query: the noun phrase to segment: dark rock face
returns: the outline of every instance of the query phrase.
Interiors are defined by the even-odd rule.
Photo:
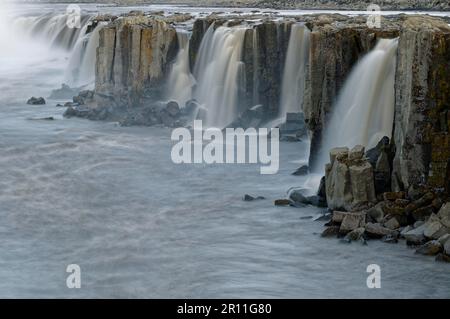
[[[448,113],[450,105],[450,82],[448,74],[450,67],[450,27],[444,21],[434,18],[417,16],[406,19],[400,34],[396,75],[396,96],[394,141],[396,148],[395,158],[393,164],[392,189],[397,190],[405,190],[409,192],[415,192],[417,188],[426,183],[433,187],[442,188],[449,192],[450,156],[449,120]]]
[[[27,102],[27,104],[32,105],[42,105],[46,104],[46,102],[44,98],[42,97],[37,98],[35,97],[31,97]]]

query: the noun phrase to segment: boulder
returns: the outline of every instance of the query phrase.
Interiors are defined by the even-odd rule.
[[[437,214],[441,221],[443,225],[449,228],[450,228],[450,202],[448,202],[443,205]]]
[[[389,228],[387,229],[395,230],[399,228],[400,226],[400,225],[396,218],[394,217],[388,220],[388,221],[384,223],[384,227]]]
[[[321,237],[336,237],[339,233],[339,226],[329,226],[322,232]]]
[[[344,218],[348,213],[349,212],[333,211],[332,218],[332,222],[334,223],[341,224]]]
[[[264,197],[260,196],[255,197],[248,194],[245,194],[243,198],[243,201],[248,201],[261,200],[265,199]]]
[[[418,245],[423,244],[425,241],[424,231],[425,229],[425,225],[423,225],[421,226],[404,233],[403,236],[407,241],[409,244]]]
[[[383,202],[379,202],[374,206],[370,208],[366,211],[367,216],[368,216],[377,222],[381,222],[384,218],[384,208],[386,204]]]
[[[360,227],[351,231],[346,235],[344,239],[348,241],[357,241],[363,238],[363,236],[365,232],[365,228],[364,227]]]
[[[442,253],[437,255],[435,260],[439,262],[450,262],[450,256],[448,255],[446,255]]]
[[[180,108],[177,102],[175,101],[171,101],[167,103],[166,108],[165,108],[168,114],[173,117],[176,117],[180,115]]]
[[[430,256],[434,256],[441,252],[443,248],[442,247],[442,246],[438,241],[434,240],[432,241],[430,241],[419,247],[416,251],[417,254],[427,255]]]
[[[443,246],[445,246],[446,242],[450,240],[450,234],[446,234],[442,236],[438,239],[438,242]]]
[[[450,256],[450,240],[447,240],[444,245],[444,251],[446,255]]]
[[[366,233],[367,233],[369,237],[377,238],[381,238],[384,236],[393,235],[398,233],[395,231],[382,226],[380,223],[367,223],[365,227]]]
[[[292,204],[291,200],[287,199],[277,199],[277,201],[276,199],[274,203],[275,205],[276,206],[288,206]]]
[[[348,159],[348,157],[349,149],[346,147],[338,147],[330,150],[330,162],[332,166],[336,158],[338,158],[342,160],[344,160]]]
[[[42,105],[46,104],[46,102],[44,98],[42,97],[37,98],[35,97],[31,97],[27,102],[27,104],[32,105]]]
[[[344,233],[344,234],[354,230],[358,228],[364,227],[366,218],[365,213],[346,213],[344,217],[341,224],[340,229],[340,233]]]
[[[428,238],[434,239],[438,239],[444,235],[450,233],[450,229],[449,229],[442,224],[438,216],[433,214],[424,225],[424,236]]]
[[[299,168],[293,173],[292,174],[292,175],[299,176],[307,175],[309,172],[309,167],[306,165],[304,165]]]

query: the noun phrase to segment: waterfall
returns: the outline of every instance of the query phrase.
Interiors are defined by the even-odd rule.
[[[54,55],[59,55],[68,58],[68,62],[65,72],[64,81],[69,85],[75,87],[79,87],[88,85],[92,86],[95,81],[95,72],[96,52],[99,42],[99,32],[104,24],[102,23],[95,27],[93,31],[88,33],[88,28],[91,24],[91,16],[85,16],[81,17],[80,28],[71,28],[66,25],[69,17],[67,14],[46,14],[41,16],[19,17],[13,20],[12,28],[19,39],[15,40],[19,42],[21,47],[35,48],[46,49],[46,53],[41,52],[41,54]]]
[[[206,125],[212,127],[218,127],[222,128],[229,124],[237,117],[238,109],[237,105],[239,88],[242,84],[242,78],[244,74],[244,64],[241,60],[244,38],[247,29],[241,26],[233,27],[227,27],[221,26],[216,29],[211,24],[201,42],[197,61],[194,68],[194,74],[198,84],[194,92],[194,96],[207,110],[207,116]]]
[[[252,44],[253,50],[253,93],[253,104],[256,105],[260,103],[259,94],[259,76],[258,72],[259,68],[259,54],[258,47],[259,49],[258,36],[258,29],[255,27],[253,30]]]
[[[296,113],[303,111],[303,98],[305,86],[305,76],[306,66],[308,62],[309,54],[309,46],[310,32],[306,26],[302,24],[293,24],[291,30],[287,53],[283,74],[282,87],[280,101],[280,109],[279,116],[284,118],[288,112],[292,112]]]
[[[174,63],[171,68],[167,83],[166,94],[168,100],[174,100],[178,102],[181,108],[185,105],[187,101],[192,98],[192,89],[195,83],[195,80],[191,74],[189,60],[189,33],[183,30],[177,30],[177,35],[179,46],[179,51]]]
[[[328,156],[329,150],[334,147],[362,145],[368,148],[373,148],[384,135],[391,138],[393,128],[395,95],[394,90],[396,59],[398,39],[380,39],[375,48],[367,54],[355,67],[346,81],[341,91],[328,124],[324,132],[321,148],[316,166],[320,171],[324,171],[324,165],[329,161]]]
[[[96,50],[99,44],[100,31],[106,23],[102,22],[97,25],[92,32],[86,34],[86,30],[80,32],[85,36],[80,36],[71,54],[65,77],[68,85],[74,87],[89,86],[93,88],[95,81]],[[87,29],[87,25],[83,28]]]

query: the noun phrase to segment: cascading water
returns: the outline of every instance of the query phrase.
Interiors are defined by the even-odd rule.
[[[184,30],[177,30],[177,35],[179,46],[179,51],[169,74],[168,79],[166,92],[167,99],[177,101],[182,108],[185,105],[187,101],[192,98],[192,90],[195,83],[195,80],[191,74],[189,60],[189,38],[190,34]]]
[[[53,55],[61,57],[68,58],[68,63],[63,81],[70,86],[79,87],[93,84],[95,79],[95,70],[96,50],[98,46],[99,38],[99,34],[102,24],[97,25],[92,32],[87,33],[88,27],[91,22],[91,16],[85,16],[81,17],[80,28],[70,28],[67,24],[69,17],[66,13],[57,15],[47,14],[36,17],[19,17],[14,20],[12,24],[12,28],[17,36],[16,40],[23,47],[38,47],[46,51],[43,55]]]
[[[197,61],[194,70],[194,74],[198,84],[194,92],[194,96],[200,104],[204,105],[207,110],[207,114],[206,125],[212,127],[224,127],[229,124],[237,117],[238,109],[237,105],[239,89],[243,83],[244,72],[244,64],[241,60],[242,51],[246,28],[241,26],[237,27],[227,27],[221,26],[216,29],[212,24],[207,31],[201,43]]]
[[[95,74],[96,52],[98,45],[99,45],[100,31],[105,24],[104,22],[98,24],[92,32],[86,34],[86,31],[82,32],[83,36],[79,38],[71,54],[68,67],[66,70],[66,76],[65,76],[67,84],[74,87],[88,86],[93,89],[95,81]],[[83,28],[87,29],[87,25]]]
[[[376,47],[363,58],[354,69],[346,81],[335,106],[329,122],[325,130],[316,168],[322,172],[328,160],[328,153],[331,148],[344,146],[351,147],[359,144],[369,148],[374,147],[383,136],[391,137],[393,128],[395,96],[394,91],[396,58],[398,39],[380,39]]]
[[[284,118],[288,112],[301,112],[303,109],[303,98],[305,86],[305,73],[309,55],[309,46],[310,32],[306,26],[302,24],[293,24],[291,30],[287,53],[283,74],[281,98],[280,99],[280,109],[279,116]]]

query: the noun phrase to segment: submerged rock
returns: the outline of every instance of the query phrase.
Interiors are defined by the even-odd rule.
[[[42,105],[46,104],[46,102],[44,98],[42,97],[37,98],[35,97],[31,97],[27,102],[27,104],[32,105]]]
[[[304,165],[299,168],[293,173],[292,174],[292,175],[299,176],[307,175],[309,172],[309,167],[306,165]]]
[[[250,195],[246,194],[245,194],[243,198],[243,201],[249,201],[262,200],[266,198],[262,196],[260,196],[254,197]]]
[[[430,241],[423,245],[419,247],[416,251],[417,254],[427,255],[431,256],[435,256],[436,255],[442,251],[442,247],[440,243],[439,242],[434,240],[435,241]]]

